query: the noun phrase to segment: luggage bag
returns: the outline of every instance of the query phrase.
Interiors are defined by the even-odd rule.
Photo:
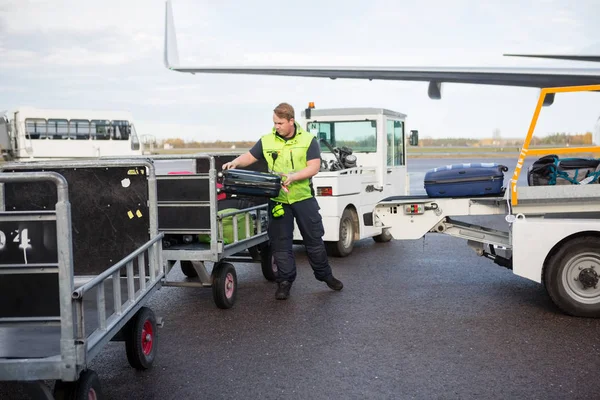
[[[509,170],[506,166],[494,163],[467,163],[463,164],[454,164],[436,168],[427,172],[424,179],[425,189],[429,197],[462,197],[501,194],[503,193],[504,173]]]
[[[540,158],[531,165],[528,170],[527,180],[529,186],[560,185],[598,183],[598,179],[600,175],[600,160],[591,158],[567,158],[561,159],[556,155],[548,155]]]
[[[274,198],[278,196],[282,187],[281,176],[268,173],[244,170],[236,169],[222,171],[222,185],[221,192],[239,195]]]

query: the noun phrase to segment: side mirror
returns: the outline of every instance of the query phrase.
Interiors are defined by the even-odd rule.
[[[418,140],[419,142],[418,135],[418,130],[411,130],[411,133],[409,139],[409,144],[412,146],[418,146]]]

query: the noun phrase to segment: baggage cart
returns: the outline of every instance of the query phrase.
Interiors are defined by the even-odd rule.
[[[157,176],[158,230],[164,234],[162,255],[166,271],[164,286],[212,288],[214,302],[218,308],[227,309],[234,305],[237,295],[237,275],[233,262],[260,262],[264,277],[271,281],[275,280],[276,269],[269,252],[267,229],[268,198],[261,196],[241,196],[228,194],[224,200],[218,200],[217,180],[219,171],[224,163],[233,159],[234,155],[188,154],[184,155],[155,155],[149,160],[156,165],[170,163],[169,168],[180,168],[180,164],[185,163],[187,170],[165,171]],[[187,278],[183,281],[172,279],[169,273],[175,268],[180,268]],[[226,238],[224,233],[227,223],[231,223],[232,237]],[[258,171],[260,164],[250,170]],[[207,269],[206,264],[212,264],[212,269]]]
[[[151,367],[157,352],[158,327],[163,324],[145,304],[153,293],[160,288],[164,275],[161,259],[161,240],[165,234],[158,232],[155,179],[153,165],[145,161],[115,161],[102,162],[18,163],[3,165],[0,174],[0,338],[0,380],[36,383],[47,398],[67,399],[102,398],[102,392],[98,376],[87,366],[109,341],[124,341],[128,361],[133,368],[143,370]],[[49,380],[55,381],[53,391],[43,383]]]

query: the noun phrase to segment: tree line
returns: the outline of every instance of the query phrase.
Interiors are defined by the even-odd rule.
[[[216,148],[220,149],[227,148],[231,148],[233,145],[237,148],[251,148],[256,142],[256,140],[252,141],[223,141],[219,140],[212,142],[207,142],[189,141],[185,141],[179,138],[170,138],[158,142],[158,145],[163,146],[166,144],[170,145],[174,148]]]
[[[522,146],[524,138],[515,139],[513,138],[501,138],[497,137],[480,139],[466,138],[432,138],[424,137],[419,140],[419,147],[477,147],[488,146],[492,147],[501,146]],[[593,145],[592,133],[588,132],[581,134],[572,134],[564,133],[552,133],[542,137],[533,136],[531,141],[530,146],[578,146]],[[185,141],[180,138],[170,138],[158,142],[157,144],[162,147],[167,144],[175,148],[193,148],[226,149],[231,148],[244,149],[251,148],[257,141],[227,141],[217,140],[212,142],[200,141]]]

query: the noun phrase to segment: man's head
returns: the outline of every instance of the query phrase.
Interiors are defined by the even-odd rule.
[[[281,103],[274,109],[273,120],[274,126],[279,135],[285,138],[289,138],[294,134],[295,130],[295,117],[294,108],[290,104],[286,103]]]

